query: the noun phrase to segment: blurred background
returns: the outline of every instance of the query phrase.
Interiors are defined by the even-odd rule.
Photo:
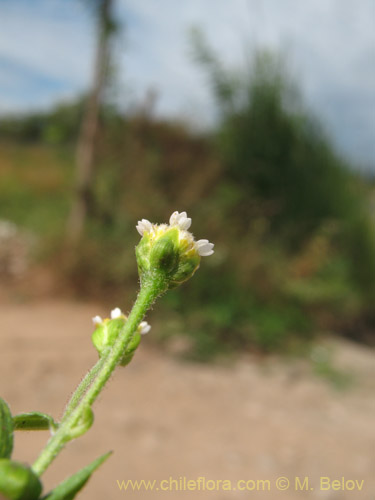
[[[373,0],[283,0],[188,1],[80,0],[0,0],[0,307],[3,318],[0,389],[14,411],[39,410],[59,414],[63,400],[96,357],[90,345],[90,316],[107,315],[115,305],[129,311],[138,285],[134,248],[140,238],[134,227],[140,218],[163,223],[174,210],[189,212],[195,236],[215,242],[215,254],[203,261],[193,280],[164,296],[147,318],[153,327],[132,364],[117,377],[98,403],[96,429],[66,451],[67,457],[47,477],[50,487],[76,463],[81,466],[110,443],[117,453],[92,482],[81,498],[122,498],[114,480],[206,476],[212,479],[272,479],[278,475],[309,476],[315,487],[320,475],[365,480],[363,492],[291,491],[289,498],[370,499],[373,451],[375,310],[375,188],[375,4]],[[32,462],[46,436],[21,435],[18,455]],[[238,492],[222,492],[216,498],[243,498]],[[260,498],[278,498],[278,491],[257,493]],[[177,492],[175,498],[188,498],[192,493]],[[207,498],[208,492],[195,492],[195,498]],[[148,493],[149,498],[165,498],[158,492]],[[128,493],[128,498],[140,498],[142,493]]]

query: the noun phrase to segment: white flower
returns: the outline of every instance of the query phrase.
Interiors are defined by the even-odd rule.
[[[151,222],[146,219],[142,219],[141,221],[138,221],[136,228],[140,235],[143,236],[143,235],[145,231],[149,232],[152,230],[153,226]]]
[[[171,226],[177,225],[181,229],[187,231],[190,227],[192,222],[191,218],[188,218],[186,212],[182,212],[180,213],[176,211],[172,213],[172,214],[169,221]]]
[[[124,315],[123,314],[120,308],[117,307],[111,311],[111,319],[117,319]]]
[[[205,239],[200,239],[202,240],[198,240],[195,244],[199,255],[202,256],[209,256],[213,254],[214,252],[213,248],[214,244]]]
[[[142,335],[146,334],[150,331],[151,327],[152,326],[148,324],[147,321],[142,321],[139,325],[138,329],[140,334]]]
[[[171,226],[178,226],[181,231],[180,240],[184,238],[189,241],[194,242],[193,235],[187,231],[190,227],[192,222],[191,218],[188,218],[186,212],[180,212],[176,211],[172,213],[169,221]],[[208,256],[214,253],[213,249],[214,245],[205,239],[201,239],[194,243],[197,251],[200,256]]]
[[[136,227],[142,237],[136,248],[137,263],[141,281],[152,278],[156,272],[163,278],[163,287],[172,288],[179,285],[191,277],[199,267],[201,258],[214,254],[214,244],[205,239],[195,241],[193,234],[189,231],[191,221],[186,212],[174,211],[170,217],[169,224],[154,224],[143,218]]]
[[[95,325],[99,325],[103,322],[102,318],[98,315],[94,317],[93,316],[92,320],[94,324]]]
[[[205,239],[202,239],[195,242],[192,234],[188,230],[192,224],[192,219],[188,217],[186,212],[182,212],[174,211],[170,217],[169,222],[169,226],[165,224],[158,225],[152,223],[146,219],[139,220],[136,228],[142,237],[145,232],[150,233],[153,239],[157,238],[167,231],[171,227],[175,227],[177,226],[180,231],[179,236],[179,240],[185,240],[188,244],[190,248],[195,248],[199,256],[204,257],[212,255],[214,252],[214,244]]]

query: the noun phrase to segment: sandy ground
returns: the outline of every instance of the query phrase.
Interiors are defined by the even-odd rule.
[[[232,366],[223,367],[184,363],[150,346],[149,338],[145,337],[131,365],[117,372],[95,406],[95,424],[85,436],[69,444],[45,475],[46,491],[63,478],[108,450],[114,450],[114,454],[91,479],[86,488],[78,497],[83,500],[153,499],[286,499],[373,500],[375,491],[374,457],[375,453],[374,398],[375,376],[375,356],[369,349],[343,341],[335,341],[335,363],[353,374],[357,384],[351,389],[339,393],[325,381],[313,375],[305,362],[286,362],[273,357],[262,363],[248,357],[242,357]],[[78,304],[62,301],[39,301],[20,304],[1,304],[0,394],[9,402],[13,413],[35,410],[46,412],[58,418],[71,391],[85,372],[96,360],[96,354],[90,343],[91,317],[106,312],[96,304]],[[17,432],[14,458],[32,463],[47,438],[47,432]],[[120,490],[117,481],[137,480],[157,480],[153,491]],[[185,478],[207,483],[188,483],[197,490],[182,491]],[[224,490],[230,483],[214,483],[210,480],[231,480],[232,491]],[[279,477],[288,478],[290,486],[285,490],[286,480],[276,483]],[[301,489],[305,476],[309,479],[308,489]],[[259,479],[268,480],[263,491]],[[249,490],[241,491],[246,485],[239,480],[248,481]],[[350,480],[358,481],[353,492]],[[172,486],[175,491],[161,491]]]

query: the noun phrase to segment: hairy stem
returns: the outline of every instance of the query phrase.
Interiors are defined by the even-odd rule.
[[[84,414],[85,410],[92,405],[105,385],[121,359],[124,351],[131,340],[139,324],[152,304],[159,295],[164,292],[166,288],[165,283],[161,278],[155,275],[150,279],[142,283],[141,289],[126,323],[120,332],[114,344],[108,353],[103,359],[102,363],[97,363],[77,388],[67,406],[67,410],[56,433],[52,436],[32,467],[35,473],[40,476],[47,468],[64,446],[71,438],[72,431]]]
[[[82,380],[79,385],[76,389],[71,398],[65,409],[63,418],[66,419],[73,411],[77,407],[83,396],[90,386],[104,363],[105,359],[106,358],[102,357],[98,361],[90,370],[85,376]]]

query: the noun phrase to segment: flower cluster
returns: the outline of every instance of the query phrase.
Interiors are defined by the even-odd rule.
[[[201,256],[211,256],[214,252],[214,244],[209,242],[207,239],[201,239],[195,242],[192,234],[188,230],[192,224],[192,219],[188,217],[186,212],[182,212],[174,211],[169,220],[169,226],[165,224],[159,225],[153,224],[145,218],[138,222],[136,229],[142,237],[146,233],[152,234],[155,237],[163,233],[171,227],[175,226],[179,228],[180,232],[179,237],[180,241],[184,239],[190,243],[190,246],[194,246],[197,252]]]
[[[137,260],[141,279],[146,278],[156,272],[163,276],[169,288],[176,286],[190,278],[199,267],[201,257],[211,256],[214,252],[214,244],[205,239],[195,241],[192,233],[188,231],[192,222],[185,212],[174,211],[169,220],[169,224],[153,224],[145,218],[139,221],[136,228],[142,238],[136,249]]]
[[[142,286],[146,284],[153,287],[156,292],[155,297],[189,279],[199,267],[201,257],[212,256],[214,245],[206,239],[195,240],[193,236],[189,231],[192,221],[185,212],[174,211],[170,217],[169,224],[153,224],[144,218],[135,226],[142,237],[136,248],[137,262]],[[93,343],[101,358],[106,355],[117,339],[127,320],[127,316],[122,313],[121,309],[117,307],[111,311],[110,317],[103,320],[100,316],[96,316],[92,319],[96,327],[92,337]],[[131,338],[121,359],[120,364],[125,365],[129,363],[141,339],[141,335],[148,333],[151,327],[146,321],[142,321]]]
[[[99,315],[92,318],[94,324],[96,328],[92,336],[92,341],[94,346],[97,350],[100,358],[101,357],[106,354],[109,348],[113,346],[120,332],[127,320],[127,316],[117,307],[111,311],[110,318],[102,319]],[[121,366],[126,366],[131,360],[141,340],[141,336],[149,332],[151,327],[146,321],[142,321],[139,325],[136,331],[122,356],[120,363]]]
[[[123,314],[120,308],[117,307],[111,311],[110,315],[110,319],[109,318],[104,319],[104,320],[98,315],[92,318],[92,320],[95,326],[98,326],[105,322],[110,321],[111,318],[112,319],[124,318],[125,320],[127,319],[126,315]],[[151,329],[151,325],[148,324],[147,321],[143,321],[139,324],[138,328],[138,332],[142,335],[147,334]]]

